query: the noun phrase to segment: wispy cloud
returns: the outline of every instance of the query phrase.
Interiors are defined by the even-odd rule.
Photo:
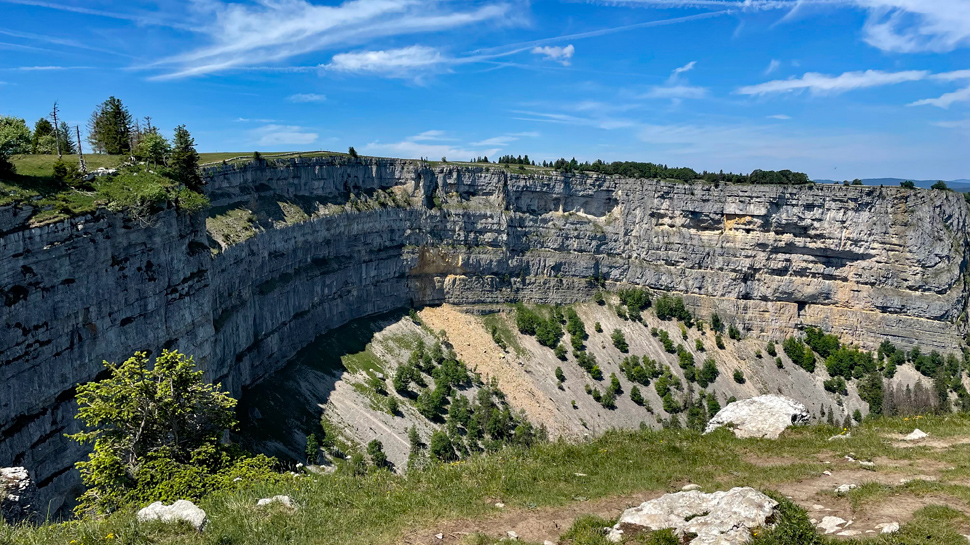
[[[568,66],[571,64],[571,60],[575,51],[574,45],[570,44],[564,47],[558,46],[540,46],[534,47],[531,51],[532,54],[541,55],[545,57],[546,59],[558,62],[564,66]]]
[[[910,106],[915,106],[930,105],[942,108],[947,109],[954,103],[959,102],[970,101],[970,87],[966,87],[953,92],[943,94],[942,96],[932,99],[924,99],[911,103]]]
[[[867,70],[863,72],[847,72],[837,76],[832,76],[813,72],[807,73],[799,78],[792,78],[785,80],[776,80],[760,84],[742,87],[736,92],[746,95],[763,95],[807,90],[814,94],[835,94],[862,88],[882,86],[914,81],[919,81],[928,77],[930,73],[924,70],[916,70],[897,72],[887,72],[876,70]]]
[[[282,60],[303,54],[368,42],[384,37],[420,34],[448,30],[489,21],[503,21],[510,12],[510,3],[494,2],[453,9],[454,4],[432,0],[350,0],[335,6],[313,4],[305,0],[284,0],[262,1],[255,4],[227,3],[215,0],[206,0],[196,4],[199,18],[208,22],[201,29],[213,43],[190,52],[158,61],[157,66],[175,68],[161,78],[174,78],[202,75],[247,66],[257,66]],[[380,55],[370,59],[360,53],[349,53],[335,57],[329,68],[379,71],[383,65],[396,59],[382,59]]]
[[[777,114],[768,116],[767,117],[771,119],[784,120],[789,120],[793,119],[789,116],[784,114]]]
[[[692,86],[688,84],[686,80],[682,75],[694,69],[696,65],[696,61],[691,61],[683,66],[674,69],[665,84],[651,87],[647,92],[639,96],[639,98],[652,99],[670,99],[677,103],[684,99],[700,99],[707,95],[708,90],[704,87]]]
[[[671,76],[671,79],[674,79],[681,74],[689,71],[693,69],[696,65],[696,61],[691,61],[683,66],[674,69]]]
[[[769,75],[775,71],[781,66],[781,62],[775,59],[772,59],[767,67],[764,72],[765,75]]]
[[[334,56],[329,64],[323,65],[325,69],[338,72],[366,73],[394,77],[412,77],[416,71],[426,71],[448,62],[447,58],[434,48],[417,45],[404,48],[375,51],[363,51],[339,54]]]
[[[470,146],[481,146],[488,147],[505,148],[511,144],[523,138],[537,138],[541,135],[537,132],[523,132],[521,133],[515,133],[507,134],[486,139],[479,142],[471,143]]]
[[[286,99],[290,102],[299,103],[303,103],[322,102],[327,100],[326,95],[313,93],[299,93],[291,95]]]
[[[312,132],[305,128],[300,126],[270,124],[250,131],[250,134],[259,146],[303,145],[310,144],[316,142],[319,136],[318,133]]]
[[[381,155],[410,158],[425,157],[435,160],[439,158],[448,158],[453,160],[464,161],[471,159],[472,157],[494,155],[500,150],[502,146],[484,143],[471,144],[470,147],[458,146],[442,142],[450,140],[443,131],[431,130],[411,136],[400,142],[384,143],[377,141],[369,143],[363,148],[367,153]]]
[[[807,6],[826,6],[832,8],[850,8],[863,10],[868,14],[862,30],[865,41],[874,47],[887,51],[910,53],[927,51],[938,52],[947,52],[970,45],[970,1],[966,0],[618,0],[600,2],[606,4],[660,8],[701,8],[749,12],[771,10],[786,10],[792,12]]]
[[[699,99],[705,97],[708,92],[706,88],[702,87],[682,85],[673,85],[671,86],[657,86],[653,87],[647,92],[641,96],[642,98],[661,99]]]

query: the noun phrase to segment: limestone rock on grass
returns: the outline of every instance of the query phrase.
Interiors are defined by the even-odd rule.
[[[695,490],[668,494],[625,511],[608,535],[609,541],[620,542],[625,534],[666,529],[672,529],[676,535],[692,545],[734,545],[746,543],[751,539],[753,529],[769,525],[775,514],[778,503],[766,495],[750,487],[745,487],[706,494]]]
[[[296,505],[290,496],[284,495],[278,495],[273,497],[260,499],[257,503],[257,507],[270,506],[274,504],[278,504],[291,509],[296,509]]]
[[[903,440],[908,441],[916,441],[921,440],[926,438],[929,434],[926,433],[917,428],[914,431],[904,437],[903,436]]]
[[[19,522],[28,519],[34,512],[33,504],[36,488],[25,467],[12,467],[10,468],[0,468],[0,519],[4,520],[9,523]]]
[[[710,421],[705,430],[705,434],[724,426],[732,429],[738,438],[763,438],[776,439],[788,426],[809,424],[811,416],[804,405],[787,397],[776,395],[763,395],[729,404],[718,412]]]
[[[186,500],[179,500],[168,507],[161,502],[156,502],[140,510],[137,514],[137,518],[139,522],[146,522],[156,520],[164,522],[169,522],[186,521],[199,531],[203,530],[208,521],[206,513],[190,501]]]

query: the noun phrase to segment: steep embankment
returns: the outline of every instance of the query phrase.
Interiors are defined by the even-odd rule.
[[[51,498],[62,496],[77,479],[70,465],[82,454],[61,435],[74,429],[72,397],[76,384],[96,378],[102,360],[119,360],[141,349],[178,348],[194,355],[208,373],[235,393],[277,369],[320,333],[358,317],[410,305],[498,303],[515,300],[569,303],[588,299],[597,287],[589,277],[683,293],[689,307],[704,317],[716,310],[753,335],[779,337],[803,325],[818,325],[871,347],[886,336],[898,344],[954,349],[964,332],[967,207],[958,194],[888,188],[817,186],[730,186],[584,176],[517,174],[496,168],[467,168],[396,160],[323,158],[227,167],[207,172],[212,207],[205,231],[202,217],[184,217],[168,209],[146,225],[106,211],[34,229],[27,228],[25,209],[10,205],[0,211],[0,465],[26,465]]]

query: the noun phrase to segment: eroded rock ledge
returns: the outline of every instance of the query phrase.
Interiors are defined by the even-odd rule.
[[[870,347],[887,337],[902,346],[914,344],[947,350],[957,347],[966,328],[967,207],[961,195],[947,192],[874,187],[717,185],[579,175],[514,173],[495,167],[473,168],[384,159],[319,158],[215,168],[206,173],[212,206],[208,218],[163,211],[148,225],[106,211],[33,229],[25,228],[27,210],[10,206],[0,209],[0,465],[27,466],[36,477],[44,501],[74,495],[77,478],[70,465],[84,454],[62,436],[75,430],[73,388],[98,376],[102,360],[121,360],[137,350],[176,348],[195,355],[210,377],[235,392],[274,371],[320,333],[358,317],[409,305],[495,303],[519,300],[568,303],[589,298],[599,287],[632,284],[681,293],[692,309],[704,316],[716,311],[750,333],[777,338],[806,325],[817,325]]]

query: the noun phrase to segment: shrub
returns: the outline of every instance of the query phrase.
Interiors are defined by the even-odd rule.
[[[557,358],[562,361],[566,361],[567,357],[567,350],[565,346],[559,343],[554,350],[554,353]]]
[[[350,146],[348,150],[348,154],[353,158],[357,158],[359,157],[357,152],[353,146]]]
[[[595,322],[594,327],[594,331],[598,333],[602,333],[603,331],[602,327],[600,323],[601,322]]]
[[[447,434],[444,431],[438,430],[432,434],[429,447],[430,453],[433,459],[442,462],[447,462],[455,460],[457,456],[451,441]]]
[[[563,371],[561,367],[557,367],[555,371],[555,375],[559,383],[565,382],[566,378]]]
[[[393,416],[397,416],[399,409],[399,403],[396,397],[392,396],[389,396],[387,404],[387,409],[389,414]]]
[[[717,313],[713,313],[711,317],[711,329],[717,333],[723,333],[723,323],[721,319]]]
[[[715,335],[715,343],[717,348],[722,350],[725,349],[725,346],[722,335],[719,333]]]
[[[705,352],[706,350],[703,343],[700,339],[696,339],[695,342],[695,349],[700,352]]]
[[[775,359],[776,367],[779,369],[783,369],[784,365],[781,357],[776,357]]]
[[[743,371],[739,369],[736,369],[733,374],[733,378],[736,383],[741,384],[745,384],[746,380]]]
[[[616,394],[609,389],[605,394],[603,394],[600,400],[601,405],[605,408],[611,410],[616,408],[615,402],[616,400]]]
[[[783,350],[794,363],[811,373],[815,371],[815,358],[812,349],[805,344],[802,340],[792,337],[787,337],[783,343]]]
[[[654,306],[659,319],[664,320],[676,319],[688,324],[691,322],[692,317],[689,311],[686,310],[682,297],[674,297],[664,294],[656,302]]]
[[[859,409],[855,409],[852,416],[854,421],[858,423],[859,422],[861,422],[863,418],[860,410]]]
[[[614,329],[611,338],[614,346],[619,350],[624,353],[628,352],[628,345],[624,335],[622,331],[618,329]]]
[[[846,381],[841,377],[834,377],[823,381],[823,388],[829,392],[843,395],[848,395],[847,386]]]
[[[594,295],[594,300],[598,305],[602,306],[606,304],[606,302],[602,292],[597,291]]]
[[[776,347],[774,341],[769,341],[766,346],[766,351],[768,355],[772,357],[776,357],[777,355]]]
[[[703,366],[698,374],[698,383],[703,387],[708,387],[706,386],[715,382],[719,375],[719,371],[713,358],[707,358],[705,361]]]
[[[383,445],[379,440],[375,439],[368,443],[367,448],[367,452],[373,466],[378,469],[388,468],[390,465],[386,455],[383,450]]]
[[[741,331],[733,324],[728,327],[729,338],[736,341],[741,341]]]
[[[631,401],[640,406],[643,406],[644,402],[644,399],[638,387],[634,385],[631,389],[630,394]]]
[[[132,502],[172,501],[179,499],[196,499],[220,486],[227,472],[238,472],[247,467],[261,478],[271,477],[274,460],[266,457],[251,457],[238,449],[220,444],[224,431],[235,427],[234,411],[236,400],[203,379],[203,372],[195,369],[193,359],[175,351],[164,350],[151,366],[148,354],[141,351],[119,365],[103,362],[109,374],[107,379],[78,386],[78,418],[84,422],[87,429],[69,437],[81,443],[94,443],[94,450],[86,461],[76,463],[87,490],[79,499],[78,513],[114,511]]]
[[[824,359],[840,348],[840,343],[838,337],[834,335],[824,333],[820,328],[810,327],[805,329],[805,343],[809,346]]]

